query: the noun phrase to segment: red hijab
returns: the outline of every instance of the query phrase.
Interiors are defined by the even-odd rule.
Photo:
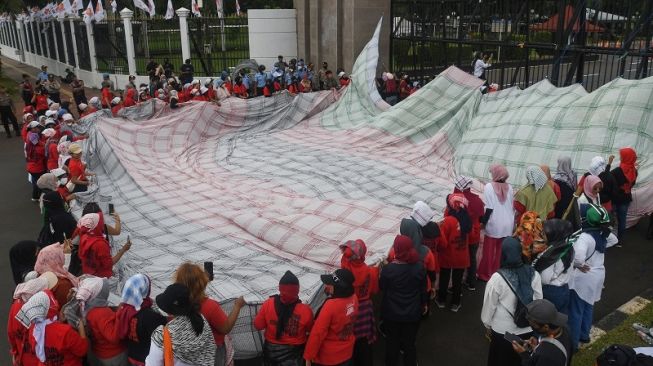
[[[346,269],[352,272],[354,276],[354,287],[357,289],[364,285],[367,281],[370,273],[370,268],[365,264],[366,246],[363,240],[359,239],[347,241],[339,247],[342,249],[341,268]]]
[[[622,169],[623,173],[627,180],[626,184],[624,185],[624,189],[626,193],[630,193],[632,186],[635,181],[637,176],[637,172],[635,164],[637,158],[635,150],[631,148],[627,147],[619,150],[620,156],[620,168]]]
[[[395,254],[395,258],[394,262],[398,263],[411,264],[419,262],[419,255],[415,249],[412,242],[411,238],[407,236],[403,235],[396,235],[394,242],[393,247]]]

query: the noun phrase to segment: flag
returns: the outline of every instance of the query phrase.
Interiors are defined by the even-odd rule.
[[[191,0],[191,10],[194,16],[199,17],[201,17],[200,9],[198,5],[196,0]]]
[[[173,18],[175,13],[174,10],[172,2],[172,0],[168,0],[166,13],[164,18],[167,19],[171,19]]]
[[[57,17],[61,19],[65,17],[65,11],[66,13],[64,2],[63,4],[63,1],[56,5],[56,13]]]
[[[83,5],[82,0],[73,0],[72,7],[72,8],[75,13],[78,11],[83,9]]]
[[[219,19],[224,17],[223,0],[216,0],[216,8]]]
[[[86,24],[90,24],[94,18],[94,13],[93,9],[92,2],[93,1],[89,0],[89,3],[86,9],[83,13],[83,19]]]
[[[156,14],[155,3],[154,5],[154,0],[149,0],[148,3],[149,13],[150,17],[152,17]]]
[[[112,11],[113,13],[117,13],[117,4],[116,0],[112,0],[111,3]]]
[[[62,3],[64,7],[64,13],[67,14],[71,14],[73,13],[73,9],[71,4],[69,0],[63,0]]]
[[[150,11],[149,7],[141,0],[134,0],[134,6],[144,11],[149,13]]]
[[[239,17],[240,15],[241,9],[239,3],[239,2],[240,1],[236,0],[236,12]]]
[[[106,16],[105,11],[102,4],[102,0],[97,0],[97,2],[95,10],[94,18],[96,22],[102,21]]]

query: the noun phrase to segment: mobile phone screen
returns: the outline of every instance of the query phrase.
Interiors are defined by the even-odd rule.
[[[520,344],[524,344],[524,340],[518,336],[512,333],[508,332],[507,331],[504,335],[504,339],[510,342],[511,343],[514,341]]]
[[[109,203],[109,214],[113,214],[114,212],[114,205],[111,203]]]

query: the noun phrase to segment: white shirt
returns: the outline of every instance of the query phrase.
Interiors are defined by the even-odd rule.
[[[510,236],[513,234],[514,225],[513,190],[510,185],[508,189],[505,202],[500,203],[491,182],[485,185],[484,192],[485,208],[493,210],[485,227],[485,234],[493,238],[502,238]]]
[[[563,286],[569,283],[570,278],[573,271],[573,264],[565,271],[564,265],[561,259],[555,262],[555,263],[544,270],[540,273],[541,277],[542,285]]]
[[[516,311],[517,298],[508,284],[498,272],[495,272],[488,281],[485,290],[483,305],[481,313],[481,319],[486,328],[490,328],[494,331],[501,334],[508,332],[515,334],[524,334],[532,331],[531,327],[520,328],[515,325],[512,314]],[[534,291],[533,300],[541,299],[543,298],[540,274],[535,272],[531,285]]]
[[[473,75],[477,77],[481,77],[484,71],[492,65],[488,63],[487,64],[481,59],[477,59],[474,64],[474,68]]]
[[[604,254],[595,250],[595,242],[592,236],[587,233],[582,233],[573,245],[575,254],[573,267],[579,267],[585,264],[590,267],[589,271],[585,273],[575,268],[570,278],[569,287],[574,290],[582,300],[591,305],[600,300],[605,277]],[[607,247],[615,245],[618,241],[617,237],[612,234],[610,234],[607,240]]]
[[[145,361],[145,366],[164,366],[164,355],[163,351],[159,346],[152,342],[150,346],[150,351]],[[174,357],[174,366],[195,366],[183,362]]]

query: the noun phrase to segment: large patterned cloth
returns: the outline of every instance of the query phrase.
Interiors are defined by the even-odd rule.
[[[123,282],[134,273],[146,273],[152,278],[152,295],[159,293],[170,283],[173,271],[184,261],[213,261],[215,277],[206,292],[226,305],[241,294],[254,306],[240,316],[255,315],[256,305],[276,293],[279,279],[289,269],[301,280],[301,299],[316,307],[322,298],[320,275],[340,265],[340,243],[361,238],[368,245],[367,262],[372,264],[384,257],[391,246],[402,218],[408,217],[415,202],[423,201],[436,211],[435,220],[441,220],[447,194],[451,192],[457,173],[474,179],[473,190],[480,191],[489,178],[489,166],[494,162],[504,163],[510,172],[510,184],[524,185],[527,165],[554,164],[559,156],[570,156],[574,166],[583,171],[593,156],[614,154],[620,146],[632,146],[639,152],[640,172],[631,207],[631,218],[653,210],[652,170],[648,158],[652,149],[653,121],[650,105],[653,95],[653,78],[637,81],[617,80],[589,94],[580,86],[557,89],[545,80],[523,91],[514,88],[483,96],[478,90],[482,81],[458,69],[450,67],[414,95],[392,107],[383,101],[373,85],[378,55],[379,27],[355,63],[351,85],[339,92],[329,91],[292,96],[286,93],[267,98],[224,100],[221,107],[207,102],[193,102],[173,111],[157,100],[122,110],[119,119],[101,112],[86,117],[75,131],[89,133],[84,156],[99,180],[79,201],[113,202],[122,219],[123,235],[116,241],[122,244],[129,234],[134,245],[114,271]],[[260,338],[245,319],[232,333],[238,357],[260,350]]]

